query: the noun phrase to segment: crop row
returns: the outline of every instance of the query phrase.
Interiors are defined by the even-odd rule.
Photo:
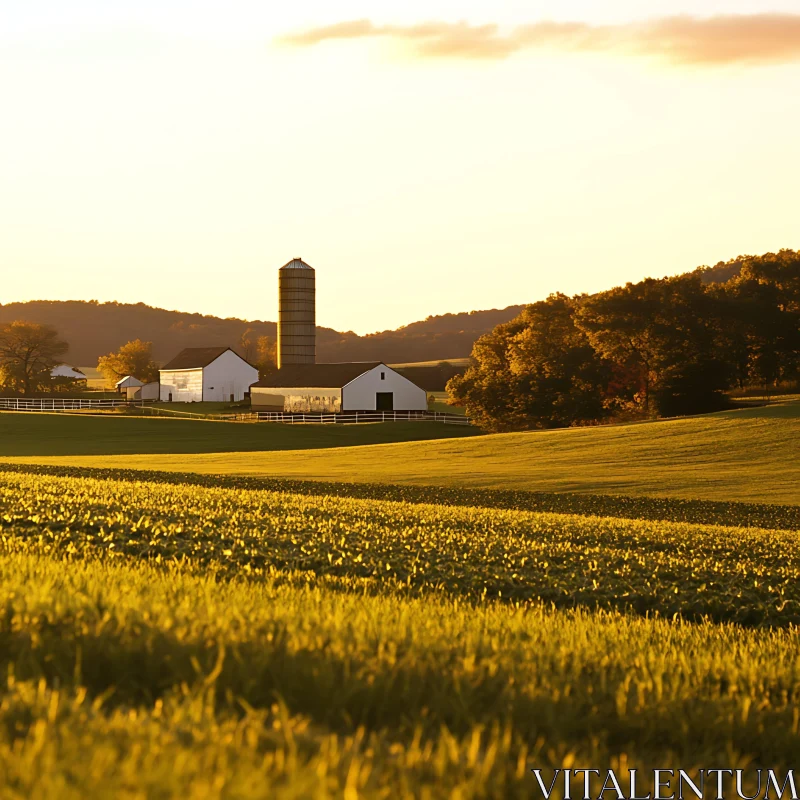
[[[330,576],[360,580],[368,591],[402,590],[415,593],[442,590],[472,599],[543,600],[558,606],[616,609],[646,614],[775,626],[800,623],[800,546],[796,532],[529,512],[513,510],[442,506],[187,485],[78,478],[4,472],[0,474],[0,531],[10,547],[34,543],[58,553],[90,554],[98,552],[162,560],[187,559],[230,577],[301,571],[309,577]]]
[[[796,762],[800,673],[793,630],[749,630],[729,625],[675,623],[600,611],[555,611],[534,603],[519,607],[493,601],[476,606],[440,594],[419,598],[360,594],[353,578],[322,578],[312,587],[297,573],[255,581],[218,581],[188,561],[168,566],[103,556],[78,559],[9,540],[0,551],[0,784],[3,796],[32,798],[133,797],[241,798],[272,797],[530,797],[535,793],[530,767],[605,765],[636,767],[761,764],[784,769]]]
[[[175,472],[68,466],[0,464],[0,473],[5,471],[68,477],[78,477],[193,485],[220,488],[261,490],[310,495],[328,495],[358,499],[395,501],[408,503],[507,509],[634,519],[659,520],[740,527],[793,530],[800,530],[800,486],[796,505],[765,504],[685,499],[679,498],[544,492],[377,483],[342,482],[237,476],[222,476]]]

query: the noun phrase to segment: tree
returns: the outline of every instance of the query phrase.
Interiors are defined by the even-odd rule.
[[[520,424],[514,417],[513,399],[514,381],[508,362],[508,346],[510,339],[525,328],[520,316],[510,322],[498,325],[494,330],[478,338],[473,347],[470,365],[465,372],[450,379],[445,386],[450,404],[464,406],[468,415],[483,428],[496,431],[511,430]]]
[[[447,387],[452,401],[466,405],[467,413],[483,427],[492,430],[565,427],[577,423],[597,421],[608,414],[607,388],[611,375],[610,365],[596,354],[587,337],[574,323],[575,302],[566,296],[558,294],[526,308],[518,318],[481,338],[473,351],[473,363],[464,374],[449,381]]]
[[[258,338],[256,348],[256,360],[254,365],[259,369],[260,376],[264,377],[277,371],[277,344],[275,339],[265,335]]]
[[[660,280],[650,279],[581,299],[576,316],[577,325],[585,332],[596,351],[604,358],[637,373],[641,388],[639,400],[645,413],[653,410],[653,392],[659,389],[668,372],[678,365],[693,361],[701,361],[713,352],[720,332],[719,315],[712,293],[707,290],[697,273]]]
[[[730,369],[726,363],[709,355],[674,365],[666,370],[653,394],[654,403],[659,415],[663,417],[680,416],[713,412],[728,408],[731,404],[725,392],[730,383]]]
[[[252,362],[254,353],[253,332],[253,328],[248,328],[241,334],[238,346],[239,354],[245,361]]]
[[[114,384],[124,377],[130,375],[145,383],[152,382],[158,380],[158,364],[152,359],[152,343],[137,339],[124,344],[118,351],[99,358],[98,363],[98,369],[109,384]]]
[[[67,343],[59,339],[57,331],[51,326],[21,321],[15,321],[0,328],[0,369],[5,385],[14,390],[26,394],[49,385],[51,370],[60,363],[69,348]]]
[[[759,257],[744,257],[741,275],[724,287],[726,298],[733,311],[728,329],[728,336],[734,336],[738,346],[739,373],[745,373],[747,383],[768,387],[800,377],[800,253],[782,249],[778,254],[769,254]]]
[[[780,310],[788,312],[800,312],[800,252],[784,249],[775,254],[769,253],[759,257],[748,256],[742,258],[742,265],[741,276],[744,280],[753,280],[763,285],[775,287],[776,292],[776,300]]]

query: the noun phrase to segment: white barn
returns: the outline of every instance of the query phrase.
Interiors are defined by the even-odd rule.
[[[210,347],[206,348],[186,348],[160,370],[160,400],[171,402],[234,402],[242,400],[259,377],[257,369],[227,347]]]
[[[365,411],[427,411],[427,392],[382,362],[357,362],[352,363],[308,364],[286,365],[275,373],[253,385],[251,389],[251,405],[253,410],[322,413]]]

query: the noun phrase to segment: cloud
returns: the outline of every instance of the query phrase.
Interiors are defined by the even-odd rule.
[[[349,21],[279,37],[278,43],[301,47],[312,46],[328,40],[386,38],[408,41],[420,57],[487,59],[501,59],[524,50],[547,49],[574,52],[604,52],[656,57],[675,64],[714,65],[741,63],[781,63],[800,61],[800,15],[780,13],[763,13],[748,15],[722,15],[704,18],[677,16],[620,25],[592,25],[580,22],[542,22],[524,25],[505,31],[495,24],[471,25],[467,23],[431,22],[408,26],[375,24],[367,19]]]

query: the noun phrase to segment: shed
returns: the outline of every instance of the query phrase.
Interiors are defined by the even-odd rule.
[[[251,387],[251,405],[254,410],[319,413],[367,411],[427,411],[427,394],[423,389],[381,362],[347,362],[343,363],[287,365]]]
[[[160,399],[164,401],[187,402],[235,402],[243,399],[250,388],[259,378],[258,370],[228,347],[207,347],[203,348],[186,348],[160,370]]]
[[[139,387],[131,387],[126,390],[127,399],[130,401],[155,400],[159,400],[160,392],[160,385],[158,381],[145,384]]]
[[[115,390],[120,393],[127,393],[127,390],[133,388],[138,388],[144,386],[143,382],[133,376],[128,375],[119,380],[115,385]]]

